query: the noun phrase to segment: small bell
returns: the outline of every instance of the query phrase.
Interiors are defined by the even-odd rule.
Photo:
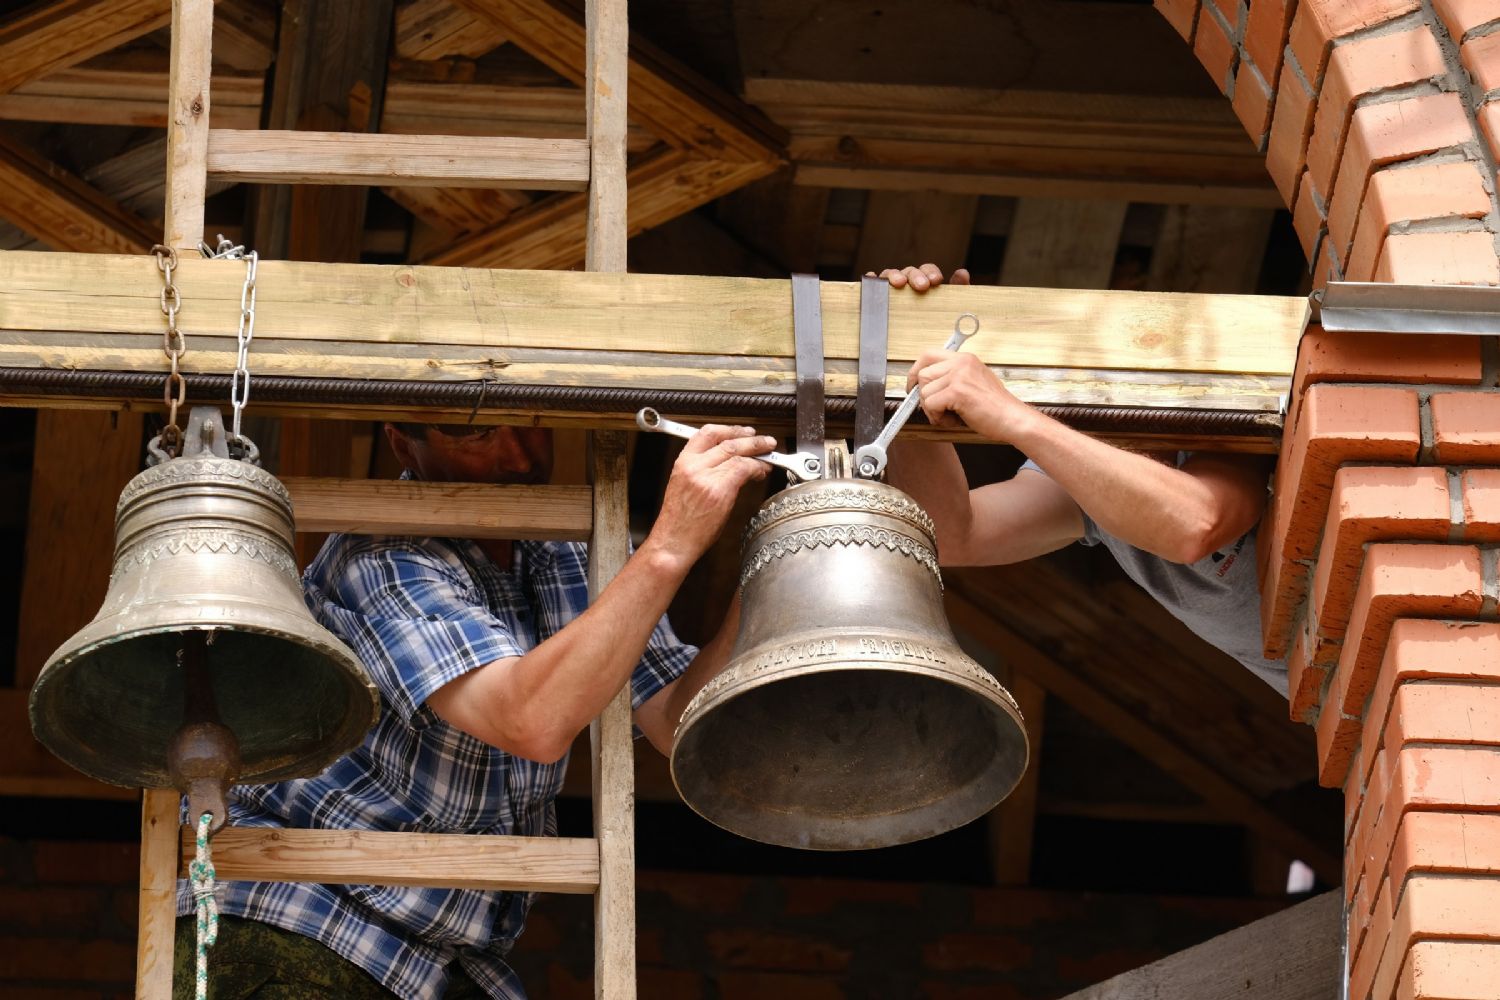
[[[710,821],[750,839],[786,846],[830,851],[890,846],[942,833],[983,815],[1011,791],[1025,770],[1029,750],[1020,712],[1007,690],[960,649],[944,615],[933,528],[927,514],[906,493],[882,483],[855,478],[824,478],[789,488],[767,501],[748,526],[742,559],[740,628],[728,663],[690,702],[678,726],[671,760],[672,776],[685,802]]]
[[[117,504],[114,561],[107,594],[97,616],[51,655],[29,695],[30,719],[36,738],[67,763],[100,781],[130,787],[177,787],[191,796],[194,816],[209,810],[221,826],[228,784],[268,782],[318,773],[361,741],[378,713],[378,697],[355,653],[314,621],[304,602],[294,554],[291,496],[277,479],[251,462],[230,457],[219,412],[210,406],[193,408],[179,457],[165,458],[127,483]]]

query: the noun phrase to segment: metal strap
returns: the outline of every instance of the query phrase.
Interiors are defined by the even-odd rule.
[[[796,368],[796,418],[797,452],[805,454],[822,455],[825,436],[824,364],[819,277],[814,274],[793,274],[791,278]]]
[[[888,348],[888,306],[890,285],[884,278],[865,276],[861,280],[860,301],[858,378],[856,402],[854,445],[855,451],[875,441],[883,428]]]

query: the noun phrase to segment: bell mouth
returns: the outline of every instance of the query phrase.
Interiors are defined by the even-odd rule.
[[[1025,770],[1028,753],[1024,726],[1014,704],[986,673],[982,679],[932,665],[848,662],[796,667],[772,677],[741,680],[731,675],[703,705],[689,705],[674,743],[670,771],[685,802],[706,819],[731,832],[763,843],[813,850],[857,850],[899,845],[946,832],[986,814],[1016,786]]]
[[[378,713],[378,700],[351,650],[272,625],[242,621],[209,623],[191,627],[156,625],[87,636],[87,628],[43,670],[29,697],[32,728],[38,739],[65,762],[100,781],[128,787],[170,787],[173,783],[166,766],[170,739],[184,721],[185,696],[184,673],[176,661],[186,631],[212,632],[207,668],[218,713],[238,741],[242,766],[234,783],[259,783],[317,774],[363,739]]]

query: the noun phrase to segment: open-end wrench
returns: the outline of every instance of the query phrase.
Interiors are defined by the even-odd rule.
[[[806,453],[789,454],[772,451],[761,455],[749,456],[786,471],[802,480],[818,479],[822,470],[822,461],[820,457]],[[662,417],[656,409],[645,406],[636,413],[636,422],[639,428],[645,431],[665,433],[685,439],[693,437],[699,429],[695,427]]]
[[[888,462],[887,450],[891,442],[913,413],[920,402],[920,386],[915,386],[908,394],[874,441],[858,449],[854,456],[853,465],[858,474],[865,478],[873,478],[883,472]],[[943,350],[953,351],[959,350],[964,342],[979,331],[979,321],[976,315],[964,312],[956,320],[953,333],[945,345]],[[972,321],[972,328],[965,329],[965,320]]]

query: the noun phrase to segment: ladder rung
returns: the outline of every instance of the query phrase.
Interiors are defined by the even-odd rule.
[[[306,131],[212,129],[208,139],[207,172],[210,177],[256,183],[368,185],[390,183],[412,186],[519,188],[538,190],[585,190],[589,176],[589,143],[582,139],[406,135]]]
[[[534,837],[272,828],[227,826],[212,837],[210,846],[217,879],[229,881],[284,881],[548,892],[581,894],[597,892],[599,881],[598,844],[593,838]],[[179,877],[186,877],[195,851],[195,832],[190,826],[181,827]]]
[[[355,534],[588,541],[592,523],[592,490],[585,486],[501,485],[307,477],[286,477],[281,480],[292,493],[298,532],[345,532]]]

